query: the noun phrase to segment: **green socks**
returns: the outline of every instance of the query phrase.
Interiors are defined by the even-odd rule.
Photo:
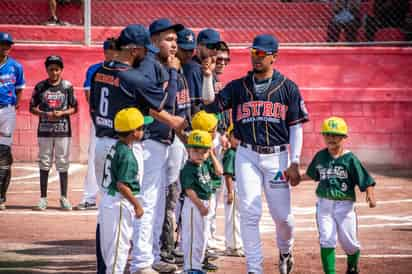
[[[323,269],[325,274],[336,274],[335,269],[335,248],[321,248],[321,257]]]
[[[352,255],[347,255],[347,258],[348,270],[353,271],[357,271],[358,269],[358,265],[360,254],[360,250],[357,251],[357,252]]]

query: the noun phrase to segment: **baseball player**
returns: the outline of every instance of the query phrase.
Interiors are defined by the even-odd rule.
[[[30,103],[30,112],[35,115],[39,116],[38,134],[39,152],[40,183],[41,197],[37,206],[32,209],[37,210],[45,210],[47,207],[47,190],[49,171],[55,157],[56,168],[59,173],[60,181],[60,193],[61,191],[60,205],[63,210],[72,210],[71,204],[67,197],[69,158],[70,153],[71,133],[71,128],[70,115],[77,113],[77,101],[74,95],[73,86],[69,81],[62,79],[62,73],[64,67],[62,57],[53,55],[46,58],[45,65],[48,75],[48,79],[41,81],[35,86]]]
[[[321,258],[324,272],[327,274],[335,274],[335,256],[336,240],[338,239],[343,249],[347,255],[347,274],[355,274],[359,273],[358,263],[360,255],[360,246],[357,236],[357,218],[354,205],[356,200],[355,189],[357,185],[362,192],[366,191],[366,200],[369,204],[369,208],[374,208],[376,204],[374,192],[375,181],[368,173],[359,160],[353,153],[345,149],[344,146],[348,133],[348,128],[346,123],[342,118],[336,117],[330,117],[323,122],[321,131],[326,147],[320,151],[315,155],[307,169],[306,174],[303,179],[311,179],[319,182],[316,191],[318,199],[316,207],[316,217],[319,233],[319,239],[321,250]]]
[[[214,93],[212,73],[206,61],[203,65],[205,75],[202,90],[202,96],[210,111],[221,112],[227,109],[232,109],[232,118],[234,125],[234,136],[241,141],[236,152],[235,168],[236,172],[236,182],[239,196],[240,208],[241,235],[247,262],[248,273],[263,273],[263,260],[259,228],[259,222],[262,212],[262,203],[261,192],[264,191],[271,216],[276,225],[277,243],[279,250],[279,270],[281,274],[291,273],[293,264],[292,250],[293,244],[293,216],[291,210],[290,189],[287,179],[295,182],[299,180],[299,161],[302,145],[302,123],[309,120],[303,100],[295,83],[272,68],[272,63],[276,60],[278,48],[278,42],[272,35],[256,35],[251,48],[251,58],[253,69],[246,76],[231,82],[217,94]],[[290,144],[290,153],[288,153],[288,144]],[[287,177],[283,176],[285,171]]]
[[[95,170],[94,163],[94,158],[96,139],[95,129],[93,123],[91,123],[90,130],[90,138],[88,152],[88,167],[87,174],[84,180],[84,190],[83,197],[81,201],[74,209],[78,210],[96,209],[96,197],[98,192],[98,188],[96,180]],[[103,62],[99,62],[89,67],[86,73],[86,78],[83,85],[85,93],[86,99],[89,103],[91,81],[94,74],[103,64]],[[104,61],[107,62],[113,59],[116,52],[115,47],[115,39],[108,39],[103,43],[104,57]]]
[[[162,272],[172,272],[176,270],[176,266],[161,260],[160,251],[160,238],[164,221],[166,204],[167,172],[169,152],[169,147],[174,141],[174,131],[170,126],[160,121],[156,121],[148,127],[144,142],[145,167],[142,188],[143,209],[146,211],[140,223],[135,223],[140,226],[134,229],[139,232],[134,234],[132,254],[132,259],[129,270],[133,273],[152,266],[155,271]],[[178,70],[181,64],[175,55],[177,51],[177,36],[176,32],[184,28],[179,24],[175,24],[165,18],[153,21],[149,28],[152,42],[160,50],[156,57],[167,70],[169,74],[169,79],[165,90],[168,95],[168,99],[164,108],[167,112],[184,117],[185,110],[190,106],[187,94],[187,90],[183,86],[179,86],[179,77]]]
[[[106,158],[104,175],[103,186],[107,190],[103,196],[100,208],[99,222],[101,229],[100,237],[102,253],[107,269],[106,273],[124,273],[127,261],[133,230],[133,220],[136,218],[141,218],[144,213],[143,209],[137,197],[140,190],[140,184],[142,177],[142,155],[135,157],[139,152],[133,149],[133,144],[140,141],[143,137],[144,130],[144,126],[153,122],[153,118],[149,116],[144,117],[138,109],[134,108],[126,108],[119,111],[116,115],[114,121],[114,127],[120,139],[111,148]]]
[[[0,31],[0,210],[6,210],[6,194],[11,178],[11,166],[13,161],[11,148],[16,121],[16,110],[18,107],[21,95],[25,85],[25,79],[22,65],[9,56],[10,50],[14,43],[11,35]]]
[[[182,127],[184,122],[182,118],[171,115],[162,109],[167,98],[167,94],[158,85],[135,70],[131,66],[138,58],[143,59],[148,49],[152,48],[148,31],[141,25],[128,25],[121,33],[116,42],[116,47],[117,53],[113,61],[106,62],[97,70],[92,80],[90,92],[90,108],[91,114],[96,131],[95,170],[97,182],[101,193],[105,192],[101,185],[104,168],[104,160],[111,147],[117,140],[113,125],[114,115],[120,110],[127,107],[138,107],[145,115],[150,113],[154,117],[168,124],[174,128]],[[99,239],[99,225],[97,225],[97,239]],[[96,243],[97,248],[100,243]]]
[[[209,205],[209,201],[212,190],[211,181],[211,172],[222,173],[222,168],[218,160],[210,151],[212,144],[212,138],[208,132],[198,130],[194,130],[189,134],[187,144],[189,159],[180,174],[180,181],[182,186],[182,190],[185,196],[182,213],[182,237],[184,257],[184,269],[186,273],[204,273],[202,270],[202,264],[204,260],[210,225],[208,217]],[[211,156],[214,172],[211,165],[205,162]]]
[[[236,150],[239,144],[239,140],[234,137],[233,130],[233,125],[231,125],[228,130],[230,146],[225,152],[222,162],[225,181],[225,192],[224,190],[225,202],[225,250],[224,254],[227,256],[244,257],[242,244],[240,236],[240,226],[239,203],[239,198],[236,190],[235,169],[235,160]]]

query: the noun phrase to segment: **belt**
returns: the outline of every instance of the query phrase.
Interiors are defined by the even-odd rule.
[[[11,104],[7,104],[1,105],[0,103],[0,109],[10,107],[14,106]]]
[[[270,154],[282,152],[286,150],[288,146],[285,144],[277,146],[267,146],[255,145],[247,144],[242,142],[240,145],[243,147],[247,148],[256,152],[260,154]]]

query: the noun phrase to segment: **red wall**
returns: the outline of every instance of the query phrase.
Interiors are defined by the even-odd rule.
[[[348,147],[364,161],[370,164],[381,164],[408,167],[412,166],[412,147],[407,145],[407,140],[412,140],[412,130],[407,123],[412,117],[412,78],[412,48],[361,48],[291,47],[281,48],[275,67],[299,85],[310,114],[311,121],[304,126],[304,144],[303,159],[306,163],[316,151],[323,146],[322,140],[318,134],[322,120],[331,115],[339,115],[347,120],[350,130]],[[37,143],[36,136],[37,118],[28,113],[28,104],[33,86],[46,77],[43,64],[45,57],[51,54],[60,54],[65,62],[64,77],[75,85],[80,107],[79,113],[72,117],[73,130],[72,157],[73,161],[86,161],[87,154],[89,122],[86,103],[81,88],[87,66],[102,59],[101,48],[93,48],[69,46],[50,46],[16,45],[11,54],[24,65],[27,83],[21,108],[18,113],[17,127],[13,149],[16,160],[32,161],[37,159]],[[231,55],[232,61],[225,76],[229,80],[243,75],[250,66],[248,51],[244,49],[233,49]]]

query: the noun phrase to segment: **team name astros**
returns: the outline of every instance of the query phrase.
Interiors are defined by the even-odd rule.
[[[236,115],[236,121],[240,121],[245,119],[249,119],[241,122],[247,122],[251,119],[259,119],[259,117],[268,119],[285,120],[288,108],[289,107],[278,102],[260,101],[250,101],[242,104],[238,105]]]

